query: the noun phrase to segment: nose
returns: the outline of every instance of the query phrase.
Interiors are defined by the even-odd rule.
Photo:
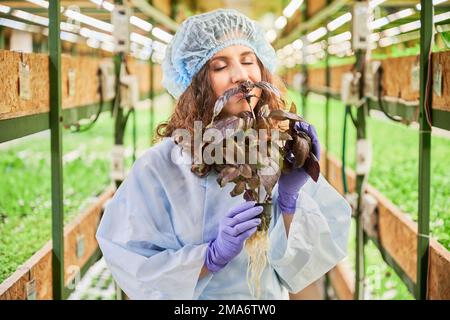
[[[248,73],[243,66],[239,63],[235,63],[231,69],[231,80],[233,84],[239,83],[239,82],[243,81],[248,80]]]

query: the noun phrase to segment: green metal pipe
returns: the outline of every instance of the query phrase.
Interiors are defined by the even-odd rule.
[[[151,57],[150,55],[149,62],[149,69],[150,73],[149,75],[150,79],[149,84],[149,97],[150,101],[149,116],[150,117],[149,122],[149,145],[153,145],[154,135],[154,104],[155,100],[154,95],[154,63],[152,58],[153,54],[153,49],[152,47]],[[153,26],[154,24],[154,19],[150,18],[149,19],[149,24],[150,22]],[[150,5],[153,5],[153,0],[149,0]]]
[[[330,106],[330,95],[328,89],[326,94],[325,111],[325,174],[326,178],[329,178],[329,164],[328,157],[330,145],[330,123],[329,119],[330,111],[329,112]],[[331,80],[331,72],[329,62],[329,58],[328,45],[326,50],[325,61],[325,84],[326,88],[330,88]],[[330,297],[328,293],[328,289],[330,285],[331,281],[330,280],[328,272],[325,276],[324,293],[324,300],[330,300]],[[328,40],[330,36],[330,33],[327,29],[327,36],[326,34],[327,44],[328,44]],[[327,5],[328,7],[332,0],[327,0]]]
[[[4,27],[2,26],[0,26],[0,49],[5,49],[5,42]]]
[[[154,144],[153,143],[154,137],[154,122],[155,114],[154,110],[155,106],[154,87],[154,71],[155,73],[154,63],[150,57],[150,129],[150,145]]]
[[[170,0],[170,18],[174,21],[176,21],[176,17],[178,13],[178,10],[179,0]]]
[[[365,241],[362,220],[361,204],[364,191],[364,185],[365,175],[358,174],[356,178],[356,191],[358,195],[358,200],[356,214],[356,264],[355,299],[363,299],[364,295],[365,262],[364,255],[364,245]],[[357,115],[357,140],[366,138],[366,127],[367,105],[365,104],[358,108]],[[359,55],[361,60],[364,53],[360,51]]]
[[[124,114],[123,110],[120,105],[121,96],[120,93],[120,74],[121,64],[123,63],[124,55],[123,53],[117,53],[114,57],[115,70],[116,80],[116,94],[114,99],[113,112],[115,116],[115,123],[114,140],[115,144],[120,144],[121,146],[124,142],[124,130],[123,126]]]
[[[114,55],[115,74],[116,80],[116,94],[114,99],[113,108],[113,115],[115,116],[114,127],[114,145],[124,145],[124,135],[125,131],[124,120],[125,119],[124,112],[120,104],[121,99],[120,88],[120,77],[121,67],[124,60],[124,53],[120,52]],[[116,179],[115,184],[118,189],[122,181]],[[116,0],[113,2],[117,5],[121,5],[123,2],[120,0]]]
[[[123,145],[127,118],[125,117],[124,112],[120,104],[121,99],[120,88],[120,74],[122,63],[124,63],[124,52],[114,54],[114,59],[116,82],[116,93],[113,104],[113,115],[115,115],[114,132],[114,145]],[[124,300],[125,295],[119,286],[116,283],[116,300]],[[116,188],[119,188],[122,182],[121,180],[116,180],[115,183]],[[114,0],[115,5],[122,5],[124,1],[120,0]]]
[[[360,300],[364,298],[365,278],[365,266],[364,245],[366,241],[362,220],[362,210],[361,206],[365,188],[366,178],[366,174],[357,174],[356,179],[356,191],[358,195],[356,213],[356,250],[355,255],[356,259],[355,270],[355,299]],[[367,139],[366,126],[366,118],[368,114],[368,104],[365,103],[357,109],[357,128],[356,126],[357,141],[361,139]],[[364,98],[364,73],[366,58],[366,49],[359,49],[355,51],[356,59],[356,71],[361,73],[361,76],[359,88],[359,99]],[[364,0],[359,0],[357,1],[361,2]],[[357,158],[355,162],[359,162]]]
[[[303,117],[307,120],[307,108],[306,103],[307,105],[308,85],[308,70],[305,59],[306,57],[306,50],[304,50],[302,65],[303,80],[301,96],[302,105],[302,109],[301,113]],[[308,1],[306,1],[303,6],[302,9],[302,17],[303,15],[305,21],[309,20],[308,19]],[[308,30],[305,30],[305,35],[307,31]],[[306,44],[303,45],[306,46]]]
[[[329,175],[329,165],[328,156],[330,148],[330,120],[329,122],[330,114],[330,99],[331,99],[330,95],[329,90],[326,91],[325,115],[325,150],[326,148],[325,157],[325,174],[328,179]],[[329,60],[330,55],[328,51],[328,44],[326,49],[325,64],[325,85],[327,89],[329,89],[331,85],[331,72]],[[328,41],[331,32],[327,31],[327,45]],[[327,0],[327,6],[329,6],[332,0]]]
[[[136,160],[137,144],[137,124],[136,117],[137,117],[136,113],[136,109],[134,108],[132,112],[133,112],[132,116],[133,116],[132,137],[133,149],[133,156],[132,154],[133,164]]]
[[[150,106],[150,122],[149,126],[150,134],[149,136],[150,140],[150,145],[154,144],[153,143],[154,137],[154,118],[155,116],[154,111],[155,106],[154,87],[154,71],[155,73],[154,63],[152,59],[152,57],[150,57],[150,86],[149,90]]]
[[[51,150],[51,171],[52,177],[51,181],[52,197],[52,274],[53,300],[60,300],[63,298],[64,286],[64,241],[63,237],[64,221],[63,193],[62,138],[62,102],[61,61],[60,19],[60,0],[50,1],[49,10],[49,73],[50,87],[49,91],[50,99],[50,114]]]
[[[429,226],[430,204],[430,173],[431,151],[431,126],[427,119],[427,107],[430,106],[429,110],[431,111],[432,101],[431,55],[433,36],[433,6],[431,1],[421,0],[422,7],[420,21],[421,21],[420,38],[420,118],[419,122],[420,126],[419,135],[419,169],[418,202],[418,226],[417,249],[417,268],[416,291],[416,299],[427,299],[428,268],[429,256]],[[431,119],[431,112],[429,116]]]

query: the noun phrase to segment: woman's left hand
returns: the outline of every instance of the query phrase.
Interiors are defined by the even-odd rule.
[[[278,183],[278,203],[282,212],[291,214],[295,213],[296,203],[300,190],[310,177],[303,168],[298,168],[287,174],[282,174]],[[314,126],[305,122],[297,122],[294,126],[307,134],[311,138],[312,146],[312,151],[319,161],[320,159],[320,144],[318,138],[317,132]]]

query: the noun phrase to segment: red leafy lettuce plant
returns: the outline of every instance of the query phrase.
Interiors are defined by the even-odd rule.
[[[234,183],[234,187],[230,193],[233,197],[241,195],[248,201],[255,201],[265,209],[261,215],[262,221],[256,233],[246,241],[246,248],[249,258],[248,276],[250,289],[255,296],[259,296],[259,280],[267,261],[268,241],[268,231],[271,219],[272,207],[272,191],[281,174],[303,167],[315,182],[318,178],[320,172],[319,161],[312,152],[311,141],[308,135],[299,129],[298,123],[305,120],[296,113],[296,104],[292,104],[289,111],[279,109],[271,110],[267,103],[236,115],[218,119],[223,109],[234,95],[246,100],[250,107],[250,99],[256,97],[250,93],[254,87],[275,94],[280,100],[281,96],[277,88],[266,82],[253,83],[246,81],[227,91],[216,101],[211,121],[204,130],[202,144],[200,150],[202,154],[208,148],[213,151],[213,161],[195,162],[191,168],[192,172],[201,177],[205,176],[213,170],[218,173],[217,181],[222,188],[229,183]],[[192,151],[190,142],[182,141],[182,146]],[[237,140],[239,136],[246,138],[240,144]],[[279,157],[274,157],[273,150],[279,152]],[[219,139],[211,131],[220,132]],[[290,123],[282,129],[281,123]],[[278,129],[276,138],[272,129]],[[266,148],[261,148],[262,139]]]

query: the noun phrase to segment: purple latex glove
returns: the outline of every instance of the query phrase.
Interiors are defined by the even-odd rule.
[[[303,168],[298,168],[287,174],[282,174],[278,183],[278,203],[280,208],[283,213],[295,213],[296,203],[300,190],[310,177]],[[312,146],[312,151],[319,161],[320,159],[320,146],[316,130],[314,126],[305,122],[297,122],[294,127],[304,132],[311,138]]]
[[[240,253],[243,248],[245,240],[251,236],[257,230],[257,226],[261,223],[261,219],[257,217],[263,210],[262,206],[255,207],[256,202],[251,201],[232,207],[225,217],[220,221],[218,234],[215,240],[210,241],[206,254],[205,262],[208,269],[212,272],[218,271],[224,267],[235,257]]]

